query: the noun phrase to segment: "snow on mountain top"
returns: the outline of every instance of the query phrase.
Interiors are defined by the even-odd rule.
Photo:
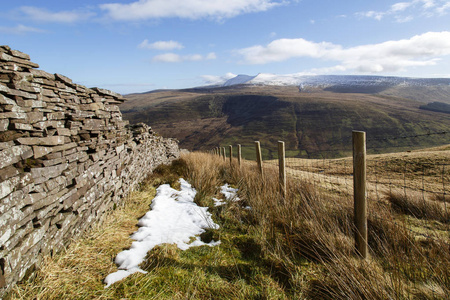
[[[260,73],[255,76],[243,75],[241,74],[218,83],[222,86],[229,86],[242,84],[251,85],[267,85],[290,86],[322,86],[320,87],[335,85],[414,85],[418,86],[431,85],[450,85],[450,78],[415,78],[405,77],[383,76],[361,75],[319,75],[304,73],[298,73],[281,75],[265,73]]]
[[[237,75],[237,76],[230,79],[221,85],[224,86],[229,86],[233,85],[244,84],[250,81],[256,77],[258,76],[241,75]]]

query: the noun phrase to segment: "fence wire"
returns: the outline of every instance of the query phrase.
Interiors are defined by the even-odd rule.
[[[418,151],[410,151],[398,153],[378,154],[368,155],[366,162],[366,191],[369,208],[368,215],[369,219],[381,219],[402,226],[415,235],[432,239],[441,239],[443,235],[448,242],[450,238],[450,192],[449,188],[450,176],[450,157],[448,150],[440,153],[433,153],[428,156]],[[353,202],[353,157],[348,157],[329,159],[329,152],[344,151],[352,151],[351,138],[347,137],[333,142],[333,144],[343,146],[338,149],[327,150],[307,153],[309,157],[313,156],[318,157],[313,159],[288,156],[285,160],[287,177],[291,180],[302,180],[311,184],[316,192],[320,190],[327,192],[327,196],[337,205],[341,205],[342,198]],[[367,139],[368,145],[377,141],[385,141],[403,139],[414,139],[438,135],[444,135],[450,132],[444,131],[406,136],[388,137],[372,137]],[[392,214],[389,218],[381,217],[372,211],[378,205],[384,205],[391,208]],[[264,168],[278,168],[278,159],[272,159],[263,161]],[[247,153],[253,151],[255,145],[247,144],[242,146]],[[263,149],[265,144],[261,143],[262,153],[275,152],[275,149]],[[286,147],[286,153],[295,153],[297,149],[290,149]],[[378,148],[368,146],[368,151]],[[233,153],[235,158],[238,153]]]

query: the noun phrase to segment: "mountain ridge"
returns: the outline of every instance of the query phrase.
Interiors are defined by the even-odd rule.
[[[258,75],[252,76],[241,74],[225,81],[221,84],[216,84],[216,86],[228,86],[241,84],[248,85],[293,85],[302,87],[309,86],[316,87],[321,86],[321,87],[340,84],[347,85],[391,85],[418,86],[441,85],[450,85],[450,78],[429,78],[407,77],[388,76],[368,75],[306,75],[301,73],[297,74],[292,74],[280,75],[265,73],[259,73]]]

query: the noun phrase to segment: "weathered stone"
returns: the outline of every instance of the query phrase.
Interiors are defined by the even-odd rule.
[[[71,162],[70,161],[68,157],[60,157],[62,158],[58,158],[50,160],[42,160],[43,165],[46,167],[55,165],[67,162],[67,161]]]
[[[73,143],[67,143],[60,146],[57,146],[53,148],[53,152],[57,152],[66,150],[70,149],[75,148],[77,147],[77,143],[71,142]]]
[[[88,130],[104,130],[105,126],[105,121],[100,119],[86,119],[82,122],[84,123],[83,129]]]
[[[0,150],[2,150],[10,148],[14,146],[16,144],[12,141],[7,141],[9,142],[0,142]]]
[[[9,84],[9,86],[10,88],[26,92],[32,93],[36,94],[41,92],[40,88],[29,82],[25,81],[19,81],[17,82],[13,82]]]
[[[70,129],[66,128],[57,128],[57,134],[60,136],[70,136],[72,135],[72,131]]]
[[[7,97],[1,94],[0,95],[0,104],[5,105],[17,105],[17,104],[14,100]]]
[[[43,88],[41,91],[42,95],[46,97],[55,98],[59,96],[52,90],[48,88]]]
[[[45,107],[47,106],[46,102],[42,101],[34,100],[25,100],[25,105],[26,107],[39,108]]]
[[[14,167],[13,166],[9,166],[0,170],[0,180],[3,181],[8,179],[9,178],[13,177],[17,175],[19,175],[19,171]]]
[[[6,131],[8,128],[9,124],[9,120],[7,119],[0,119],[0,132]]]
[[[23,201],[23,205],[29,205],[34,204],[41,200],[42,199],[43,199],[48,195],[44,192],[40,192],[36,193],[30,193],[25,197]]]
[[[61,175],[64,170],[67,169],[68,165],[69,164],[65,163],[59,165],[41,168],[32,168],[30,171],[33,178],[36,184],[44,182],[47,180]]]
[[[37,95],[35,94],[29,93],[27,92],[14,89],[8,89],[8,91],[7,93],[11,96],[18,96],[27,99],[37,99]],[[0,90],[4,89],[4,88],[0,88]],[[1,83],[0,86],[1,87]]]
[[[32,151],[31,147],[22,145],[18,146],[14,146],[8,149],[3,149],[5,150],[0,151],[0,168],[3,168],[11,165],[19,161],[19,160],[28,158],[32,156],[33,155],[29,156],[29,152]]]
[[[110,96],[115,99],[122,100],[124,101],[126,99],[123,96],[117,93],[113,92],[109,90],[98,88],[96,87],[92,88],[92,89],[100,94]]]
[[[2,61],[18,63],[28,66],[32,68],[39,68],[39,65],[31,62],[28,60],[17,57],[12,56],[5,53],[0,53],[0,61]]]
[[[49,120],[60,120],[65,119],[65,115],[64,112],[60,111],[62,112],[56,112],[47,114],[48,121]]]
[[[60,192],[60,188],[65,184],[66,184],[66,180],[64,176],[59,176],[57,177],[49,180],[45,182],[45,184],[48,190],[50,191],[52,191],[48,193],[50,194],[56,193]],[[58,188],[59,186],[59,190]]]
[[[0,119],[26,119],[27,115],[25,113],[19,112],[3,112],[5,113],[0,113]]]
[[[109,112],[120,112],[120,110],[118,106],[116,105],[105,105],[105,110]]]
[[[17,130],[23,130],[30,131],[34,130],[34,127],[33,126],[29,124],[19,123],[14,123],[13,126],[14,129]]]
[[[59,152],[54,152],[56,151],[56,147],[52,147],[49,149],[52,149],[52,153],[45,156],[46,159],[53,159],[62,157],[62,152],[58,151]]]
[[[66,84],[70,85],[74,85],[73,84],[72,80],[65,76],[60,74],[55,74],[56,79],[61,81]]]
[[[38,219],[41,218],[45,217],[45,216],[50,209],[58,205],[58,195],[54,194],[55,195],[47,195],[39,200],[34,204],[33,205],[34,210],[37,212],[36,216]],[[43,211],[37,211],[44,207],[48,207],[48,208],[45,212]]]
[[[89,111],[104,110],[105,108],[105,107],[103,103],[93,103],[89,104],[81,104],[80,107],[81,110],[91,110]]]
[[[29,112],[27,113],[26,114],[26,119],[30,124],[34,124],[34,123],[47,120],[47,119],[42,112]]]
[[[43,78],[47,78],[45,79],[49,80],[53,82],[55,80],[55,76],[54,75],[49,73],[42,70],[31,69],[30,72],[34,77]]]
[[[63,128],[65,125],[63,121],[58,121],[54,120],[52,121],[46,121],[38,122],[33,124],[34,127],[43,130],[49,128]]]
[[[4,112],[15,112],[22,113],[28,111],[32,110],[31,109],[27,107],[21,107],[16,104],[7,104],[2,106]]]
[[[29,61],[30,60],[30,56],[28,54],[21,52],[17,50],[12,50],[12,49],[8,52],[13,56]]]
[[[83,121],[87,119],[91,118],[95,116],[95,112],[89,111],[76,111],[70,114],[70,116],[71,120],[78,121]]]
[[[1,182],[0,183],[0,199],[5,197],[9,195],[9,194],[13,192],[14,185],[10,180],[6,180]]]
[[[52,148],[51,147],[33,146],[33,151],[35,160],[36,159],[42,157],[52,152]]]
[[[85,157],[88,157],[88,154],[85,152],[76,152],[76,153],[66,156],[66,158],[69,162],[73,162],[74,161],[79,160]]]
[[[51,137],[34,138],[36,137],[25,138],[21,138],[17,139],[18,142],[23,145],[36,145],[51,146],[60,145],[64,144],[64,137],[58,136],[49,136]]]

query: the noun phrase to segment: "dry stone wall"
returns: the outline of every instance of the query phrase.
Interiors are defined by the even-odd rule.
[[[121,95],[99,88],[88,88],[74,83],[67,77],[38,70],[38,65],[30,61],[30,56],[0,45],[0,299],[12,285],[23,277],[29,269],[39,263],[43,255],[51,254],[59,250],[95,222],[101,221],[103,215],[117,204],[160,163],[167,163],[180,155],[177,141],[156,136],[147,125],[141,124],[130,126],[122,118],[118,105],[124,101]]]

